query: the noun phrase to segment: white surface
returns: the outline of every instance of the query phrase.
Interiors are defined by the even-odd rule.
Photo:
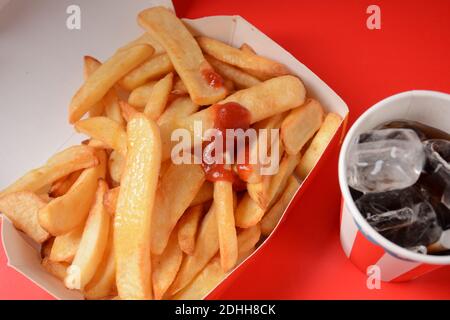
[[[70,1],[39,0],[39,5],[30,8],[28,0],[14,0],[14,5],[8,4],[0,14],[0,61],[8,61],[5,72],[0,73],[2,105],[0,109],[0,129],[3,151],[0,155],[0,166],[9,169],[0,171],[0,187],[9,183],[29,169],[41,164],[71,138],[73,130],[67,123],[67,106],[73,94],[82,82],[82,56],[88,54],[104,60],[117,48],[139,34],[139,29],[134,22],[139,11],[153,1],[132,1],[112,0],[77,1],[82,4],[83,23],[81,32],[65,30],[65,9]],[[246,42],[255,48],[257,52],[287,65],[291,71],[303,80],[310,94],[318,98],[327,110],[340,114],[344,118],[349,111],[344,101],[313,73],[290,54],[242,18],[221,16],[186,21],[190,26],[208,36],[217,38],[236,46]],[[10,223],[3,223],[4,245],[10,264],[56,297],[62,299],[74,299],[73,293],[66,291],[61,283],[47,282],[46,278],[42,276],[36,253]],[[105,10],[105,3],[109,4],[110,10]]]
[[[350,144],[356,136],[377,126],[388,121],[397,120],[408,120],[417,121],[450,133],[450,95],[438,92],[417,90],[406,92],[389,97],[379,102],[369,109],[357,120],[349,131],[345,139],[341,149],[338,168],[339,174],[339,182],[345,205],[356,222],[361,228],[363,233],[367,235],[386,250],[403,259],[417,262],[441,265],[445,265],[450,264],[450,256],[439,256],[425,255],[413,252],[401,247],[386,239],[373,229],[360,213],[355,204],[352,198],[348,187],[346,173],[346,159]],[[341,232],[347,232],[348,230],[341,229]],[[404,267],[400,264],[399,269]]]

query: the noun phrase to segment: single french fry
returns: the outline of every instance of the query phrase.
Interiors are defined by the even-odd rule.
[[[122,177],[121,185],[114,222],[114,251],[116,262],[116,280],[118,292],[121,299],[152,299],[151,263],[150,250],[151,245],[152,215],[158,181],[158,177],[161,161],[161,142],[157,125],[143,115],[137,115],[128,122],[127,130],[128,140],[128,150],[125,170]]]
[[[143,110],[145,107],[150,98],[153,88],[156,83],[156,81],[152,81],[150,82],[138,87],[131,92],[129,97],[128,99],[128,103],[139,110]]]
[[[50,185],[59,179],[79,170],[96,166],[98,164],[98,160],[95,155],[95,149],[88,146],[74,146],[58,153],[48,160],[48,162],[42,167],[31,171],[26,174],[4,190],[0,192],[0,197],[6,194],[14,192],[23,191],[39,192],[43,188]]]
[[[64,177],[53,183],[49,192],[50,196],[54,198],[59,197],[67,193],[68,191],[76,181],[82,172],[82,170],[80,170],[72,173],[65,177]]]
[[[251,182],[247,184],[247,190],[250,197],[262,208],[266,208],[268,204],[268,193],[270,184],[271,176],[266,175],[261,177],[261,179],[255,183]],[[256,130],[264,129],[271,134],[267,134],[267,139],[266,143],[269,148],[268,152],[271,153],[277,150],[277,144],[280,144],[279,138],[273,141],[272,145],[271,129],[279,129],[286,113],[278,114],[254,124],[253,127]],[[280,152],[278,156],[278,161],[281,154]],[[254,152],[252,149],[250,152]]]
[[[263,235],[268,236],[275,228],[288,205],[297,191],[300,185],[299,181],[295,177],[291,176],[288,181],[287,185],[282,194],[280,198],[273,206],[264,216],[261,221],[261,230]]]
[[[198,300],[203,298],[224,279],[227,273],[223,271],[220,261],[220,257],[214,257],[207,265],[195,278],[190,284],[173,297],[177,300]],[[255,246],[259,240],[261,234],[259,225],[254,226],[254,227],[243,230],[237,235],[239,251],[239,261],[243,260],[254,251]]]
[[[214,186],[212,182],[207,181],[206,180],[196,195],[190,206],[196,206],[200,204],[202,204],[213,199]]]
[[[85,221],[89,213],[90,208],[95,198],[95,191],[97,188],[99,178],[104,180],[106,172],[106,153],[99,149],[96,153],[100,163],[95,167],[84,170],[72,187],[65,195],[55,199],[39,210],[39,223],[51,234],[57,236],[65,234],[79,226]]]
[[[238,251],[237,238],[234,218],[233,205],[233,194],[232,183],[228,181],[216,181],[214,184],[214,201],[215,213],[218,225],[219,243],[221,262],[222,268],[226,273],[233,268],[236,264],[238,256]]]
[[[182,21],[177,18],[174,13],[163,7],[155,7],[142,11],[138,16],[138,22],[143,27],[164,47],[175,69],[180,77],[183,81],[194,103],[201,105],[207,105],[216,103],[225,97],[226,91],[224,87],[215,82],[219,77],[205,59],[197,43]]]
[[[122,174],[124,170],[125,166],[125,162],[126,160],[124,156],[120,153],[114,150],[110,154],[108,163],[109,169],[109,173],[114,186],[118,186],[120,183]]]
[[[90,282],[84,287],[84,295],[86,298],[91,300],[96,299],[101,299],[110,296],[117,295],[115,276],[116,269],[115,268],[114,250],[113,233],[113,228],[111,220],[110,233],[109,231],[108,241],[102,260],[94,276]]]
[[[260,80],[245,72],[235,67],[225,63],[211,56],[207,56],[206,58],[216,71],[224,77],[231,80],[239,89],[243,89],[251,87],[261,83]]]
[[[197,37],[197,41],[204,52],[219,60],[243,69],[254,71],[260,73],[269,78],[285,75],[287,75],[289,72],[285,66],[279,63],[261,56],[260,56],[237,49],[217,40],[206,37]]]
[[[203,205],[199,205],[188,208],[181,218],[178,223],[178,239],[179,245],[182,251],[189,255],[193,254],[195,247],[196,238],[197,232],[203,213]]]
[[[250,88],[238,91],[218,103],[223,104],[230,102],[235,102],[245,107],[250,112],[250,123],[252,124],[275,115],[302,105],[305,99],[306,92],[303,83],[297,78],[293,76],[283,76],[265,81],[260,84]],[[216,115],[214,107],[210,107],[193,114],[185,119],[181,119],[173,123],[167,123],[161,126],[161,137],[163,145],[163,160],[169,160],[173,146],[177,143],[171,140],[171,135],[174,129],[179,128],[184,128],[194,134],[194,123],[197,121],[202,121],[202,126],[204,131],[214,127],[214,124]]]
[[[120,191],[120,187],[115,187],[117,188],[109,189],[106,193],[104,199],[104,203],[105,207],[112,217],[113,215],[114,217],[116,210],[117,205],[117,201]]]
[[[144,110],[144,114],[151,119],[156,121],[161,115],[166,107],[170,93],[171,93],[173,85],[173,73],[170,73],[164,77],[164,78],[157,82],[153,88],[149,101],[148,101]]]
[[[284,120],[281,126],[281,137],[286,153],[293,155],[298,153],[303,147],[314,135],[319,129],[322,123],[324,114],[323,109],[319,102],[313,99],[310,99],[301,106],[292,110],[288,116]]]
[[[131,91],[143,85],[147,82],[152,80],[156,80],[169,73],[174,71],[174,67],[168,55],[165,53],[153,57],[129,73],[120,81],[120,85],[127,90]]]
[[[85,56],[84,59],[84,80],[87,81],[87,80],[101,65],[101,63],[96,59],[90,56]],[[94,117],[103,115],[104,109],[104,104],[101,102],[97,102],[91,109],[89,112],[89,117]]]
[[[200,189],[205,180],[205,175],[201,165],[191,164],[181,164],[179,165],[171,164],[162,178],[159,184],[156,196],[154,209],[152,237],[152,253],[156,255],[161,255],[166,246],[170,236],[178,221],[189,206],[197,193]]]
[[[179,246],[177,236],[177,232],[173,232],[165,249],[163,254],[152,260],[153,275],[152,273],[154,295],[156,300],[162,299],[165,293],[172,283],[176,276],[181,265],[183,257],[183,253]]]
[[[40,226],[38,219],[38,211],[47,204],[45,201],[35,194],[27,191],[10,193],[9,193],[4,196],[0,197],[0,212],[4,214],[9,218],[16,228],[22,231],[35,241],[41,244],[49,238],[49,233]]]
[[[342,118],[338,115],[333,113],[329,113],[325,118],[325,120],[301,159],[299,164],[296,169],[296,173],[300,178],[305,179],[306,177],[313,168],[323,153],[333,137],[342,122]]]
[[[114,88],[111,88],[106,94],[103,98],[102,100],[104,104],[104,111],[106,116],[110,119],[116,122],[120,125],[124,125],[125,123],[123,118],[122,115],[120,107],[120,100]]]
[[[63,235],[55,237],[51,252],[49,256],[49,259],[56,262],[66,262],[71,263],[78,249],[82,234],[83,234],[84,226],[82,223],[82,225]]]
[[[94,276],[102,260],[108,241],[108,236],[110,231],[111,219],[103,204],[103,198],[108,189],[107,183],[103,180],[99,180],[94,202],[88,216],[77,252],[70,267],[67,269],[67,273],[64,283],[70,289],[83,289],[90,281]]]
[[[235,217],[237,226],[241,228],[247,228],[256,225],[262,218],[267,209],[277,200],[281,192],[285,187],[290,176],[299,162],[300,154],[296,155],[286,155],[282,160],[280,164],[278,173],[274,176],[271,179],[267,195],[267,200],[264,202],[268,204],[265,208],[261,208],[257,202],[256,202],[246,193],[240,202],[237,208]]]
[[[44,269],[51,274],[60,280],[63,281],[66,276],[66,272],[68,267],[69,267],[69,263],[65,262],[57,262],[51,261],[48,257],[44,257],[41,263],[41,264]]]
[[[122,115],[126,122],[130,121],[132,117],[138,113],[140,113],[134,107],[127,103],[123,101],[120,101],[120,105],[119,103],[121,109]]]
[[[248,44],[247,43],[243,43],[240,48],[241,51],[253,54],[256,54],[255,50]]]
[[[118,52],[94,72],[77,92],[71,102],[69,109],[69,122],[73,124],[77,121],[97,103],[101,100],[106,93],[126,74],[138,66],[152,55],[154,50],[151,46],[145,45],[139,45],[123,51]]]
[[[125,45],[118,50],[119,51],[127,50],[137,45],[141,45],[146,44],[152,46],[154,49],[154,55],[158,55],[164,53],[165,51],[163,47],[152,37],[148,33],[144,33],[136,39]]]
[[[127,152],[127,137],[125,129],[121,125],[114,121],[106,117],[95,117],[79,121],[75,123],[75,129],[79,132],[87,135],[93,138],[101,141],[108,145],[112,149],[116,150],[125,156]]]
[[[219,249],[219,239],[217,225],[217,221],[214,206],[213,204],[202,221],[198,234],[194,254],[185,256],[177,276],[174,282],[169,290],[171,295],[175,294],[187,286],[217,253]]]
[[[199,106],[193,103],[190,97],[180,97],[172,102],[158,119],[157,123],[160,125],[180,119],[184,118],[191,115],[199,110]]]

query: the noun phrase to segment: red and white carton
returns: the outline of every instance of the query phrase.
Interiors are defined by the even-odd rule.
[[[341,150],[339,162],[339,181],[342,194],[342,201],[340,235],[342,247],[347,257],[360,269],[365,273],[369,273],[373,265],[380,269],[381,280],[388,282],[398,282],[412,280],[426,273],[446,265],[450,265],[450,256],[441,256],[425,255],[413,252],[401,247],[386,239],[371,227],[358,210],[350,194],[346,173],[346,160],[350,145],[356,136],[390,120],[410,120],[419,122],[450,133],[450,95],[438,92],[417,90],[398,94],[382,100],[369,109],[357,120],[349,131],[345,139]]]
[[[12,17],[19,15],[27,23],[19,23],[14,19],[9,19],[2,38],[10,60],[0,74],[0,79],[10,79],[1,82],[0,93],[3,105],[16,107],[1,111],[0,122],[0,134],[3,153],[10,157],[0,157],[0,165],[8,170],[0,171],[0,190],[30,169],[41,165],[52,154],[68,146],[81,142],[86,137],[73,133],[73,127],[67,124],[67,106],[73,94],[82,81],[82,56],[88,53],[104,61],[119,47],[143,33],[135,21],[140,10],[160,4],[173,9],[172,2],[165,0],[127,0],[101,0],[80,2],[82,21],[81,29],[69,31],[65,28],[61,15],[72,2],[68,0],[57,1],[43,0],[39,1],[15,0],[4,6],[0,14]],[[346,120],[349,110],[344,101],[316,75],[288,52],[240,16],[213,16],[193,20],[183,19],[194,32],[217,39],[239,48],[245,42],[258,53],[286,65],[293,74],[299,76],[305,85],[308,96],[319,100],[327,112],[334,112]],[[16,229],[5,216],[1,225],[2,240],[9,265],[58,299],[83,299],[79,292],[66,289],[63,283],[46,272],[41,266],[38,246]],[[234,275],[243,270],[243,265],[270,244],[270,235],[256,251],[232,271]],[[230,274],[204,298],[211,299],[217,297],[231,279]],[[41,52],[39,62],[24,60],[20,52]],[[311,179],[307,177],[290,203],[295,203],[294,198],[299,198]],[[340,135],[345,128],[342,124],[335,136]],[[340,143],[336,136],[331,143]],[[285,213],[276,228],[285,220]],[[317,164],[310,177],[319,169]],[[98,20],[98,12],[102,12],[102,19]],[[297,246],[293,246],[292,250],[302,250]],[[12,135],[15,139],[7,139]]]

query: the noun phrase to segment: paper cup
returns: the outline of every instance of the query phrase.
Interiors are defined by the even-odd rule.
[[[372,228],[359,211],[352,198],[347,181],[346,170],[346,160],[350,145],[356,136],[385,122],[393,120],[410,120],[419,122],[450,133],[450,95],[431,91],[409,91],[392,96],[379,102],[369,109],[357,120],[349,131],[345,139],[340,153],[339,166],[339,181],[342,194],[341,222],[340,231],[341,243],[346,256],[359,268],[366,274],[371,266],[379,267],[381,280],[388,282],[395,282],[411,280],[440,267],[450,264],[450,256],[441,256],[425,255],[413,252],[401,247],[386,239]]]

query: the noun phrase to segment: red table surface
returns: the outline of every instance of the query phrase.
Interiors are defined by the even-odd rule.
[[[432,1],[312,1],[260,0],[256,1],[228,0],[174,0],[178,15],[182,17],[194,18],[213,15],[241,15],[289,51],[318,75],[346,101],[350,109],[350,125],[366,109],[381,99],[399,92],[414,89],[430,89],[450,93],[450,0]],[[240,273],[232,276],[231,281],[217,298],[224,299],[450,299],[450,268],[442,268],[413,282],[398,284],[383,283],[380,290],[369,290],[366,286],[366,276],[352,265],[341,250],[339,238],[339,217],[340,195],[337,176],[337,164],[339,148],[336,144],[327,154],[309,186],[271,240],[271,246],[245,265]],[[53,299],[49,295],[7,266],[4,252],[0,249],[0,299]],[[382,29],[371,31],[366,28],[366,8],[373,3],[381,7]]]

